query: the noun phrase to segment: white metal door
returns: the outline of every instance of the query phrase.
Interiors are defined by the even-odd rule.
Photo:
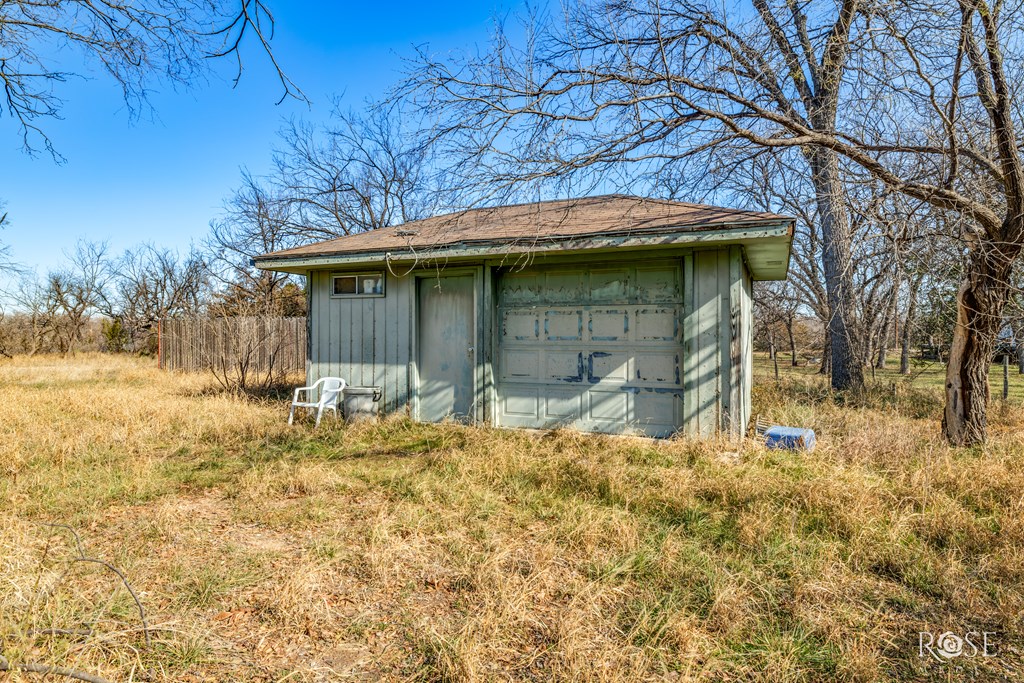
[[[678,261],[630,266],[586,267],[556,267],[503,274],[498,281],[498,424],[509,426],[548,428],[565,425],[588,431],[619,433],[634,431],[654,436],[666,436],[675,432],[682,424],[681,281]]]

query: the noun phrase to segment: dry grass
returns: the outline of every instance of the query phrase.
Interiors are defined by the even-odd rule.
[[[559,431],[545,436],[456,426],[424,426],[397,419],[355,428],[285,426],[286,404],[218,396],[201,377],[162,374],[143,361],[95,356],[70,361],[17,359],[0,364],[0,641],[8,660],[30,659],[97,672],[115,680],[204,681],[466,680],[731,681],[1015,680],[1024,666],[1021,650],[1024,564],[1024,421],[1020,405],[998,408],[993,443],[985,450],[950,450],[938,438],[936,394],[902,387],[895,399],[888,389],[841,405],[812,378],[757,388],[755,409],[780,421],[813,426],[820,445],[810,456],[767,451],[758,445],[594,437]],[[997,631],[998,657],[940,664],[918,658],[919,631]],[[148,610],[154,645],[146,648],[133,603],[114,575],[100,567],[67,563],[76,553],[68,533],[38,523],[65,522],[80,531],[87,553],[123,568]],[[44,628],[94,629],[91,636],[39,634]]]

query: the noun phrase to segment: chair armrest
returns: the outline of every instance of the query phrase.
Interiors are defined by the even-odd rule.
[[[333,395],[328,401],[328,396],[327,391],[322,390],[320,396],[319,405],[326,405],[332,404],[340,405],[343,398],[343,393],[348,383],[343,379],[339,378],[340,384],[336,389],[330,390]],[[322,378],[325,380],[329,378]]]
[[[324,382],[326,378],[321,378],[312,385],[301,387],[296,388],[294,396],[292,401],[298,401],[301,392],[307,392],[307,396]]]

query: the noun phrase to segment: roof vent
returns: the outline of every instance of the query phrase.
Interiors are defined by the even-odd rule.
[[[418,235],[418,230],[404,229],[398,229],[395,234],[398,236],[413,236]]]

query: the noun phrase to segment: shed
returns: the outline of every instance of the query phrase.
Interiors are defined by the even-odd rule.
[[[415,420],[436,421],[451,418],[509,427],[548,428],[567,426],[587,431],[668,436],[681,431],[690,434],[743,433],[749,420],[752,373],[752,281],[786,278],[794,221],[786,216],[631,196],[611,195],[468,210],[262,255],[253,261],[260,268],[304,275],[307,279],[309,342],[307,380],[340,375],[352,385],[381,386],[384,412],[407,411]]]

